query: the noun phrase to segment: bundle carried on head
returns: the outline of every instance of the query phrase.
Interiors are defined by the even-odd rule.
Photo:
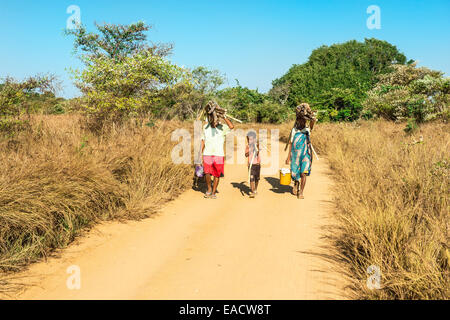
[[[316,117],[314,113],[310,107],[308,103],[302,103],[296,107],[296,115],[297,121],[301,119],[304,120],[310,120],[315,121],[316,119]]]
[[[209,101],[205,108],[205,109],[209,124],[210,124],[214,127],[215,127],[220,123],[220,119],[224,119],[226,115],[227,110],[220,107],[215,101],[211,100],[212,101]]]

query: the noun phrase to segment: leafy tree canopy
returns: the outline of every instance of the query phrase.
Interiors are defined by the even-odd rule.
[[[188,79],[185,81],[181,81],[174,85],[163,90],[159,104],[154,104],[152,110],[155,115],[160,116],[165,113],[169,118],[176,117],[183,119],[199,119],[204,107],[210,99],[214,99],[218,89],[225,81],[225,77],[217,70],[211,70],[205,67],[201,66],[190,70],[186,70],[184,75]]]
[[[54,75],[38,75],[30,77],[22,81],[18,81],[10,77],[5,78],[0,87],[0,117],[7,117],[12,116],[19,119],[21,115],[26,114],[28,115],[32,112],[36,111],[36,106],[35,101],[40,100],[55,99],[54,94],[59,87],[59,83]]]
[[[126,25],[96,24],[97,33],[87,32],[84,26],[76,30],[68,30],[66,34],[75,36],[74,44],[76,49],[83,51],[81,58],[85,65],[84,70],[72,70],[76,85],[84,93],[82,108],[89,116],[91,129],[100,130],[105,124],[118,123],[130,117],[147,114],[151,111],[152,105],[158,105],[161,98],[161,92],[181,82],[188,84],[191,77],[185,70],[171,63],[165,57],[170,51],[172,47],[163,44],[149,45],[145,32],[151,28],[142,22]]]
[[[358,116],[358,112],[361,108],[361,101],[365,98],[365,93],[376,84],[378,75],[390,72],[393,65],[406,63],[406,57],[393,45],[385,41],[374,39],[365,39],[364,43],[355,40],[329,46],[323,46],[313,51],[306,63],[299,65],[293,65],[285,75],[273,81],[273,88],[270,93],[280,101],[285,101],[288,106],[292,108],[301,102],[307,102],[311,104],[317,109],[326,109],[334,113],[339,113],[344,107],[343,115],[338,119],[352,119]],[[343,90],[347,90],[346,94],[350,94],[352,103],[343,103],[341,98]],[[335,93],[338,97],[332,97]]]
[[[220,104],[229,110],[232,115],[244,121],[263,123],[280,123],[289,119],[294,113],[287,107],[269,95],[258,92],[258,90],[254,90],[241,86],[237,81],[237,86],[226,88],[217,92],[217,97],[219,104]]]
[[[450,115],[449,104],[450,106],[450,78],[444,78],[442,72],[431,70],[425,67],[417,68],[415,63],[408,65],[400,65],[394,66],[394,71],[390,73],[379,75],[379,81],[375,87],[368,92],[368,96],[363,104],[366,111],[378,116],[391,120],[413,119],[418,123],[436,118],[441,118],[448,119]]]
[[[116,59],[121,59],[132,54],[146,50],[154,55],[163,56],[167,56],[172,51],[172,45],[168,44],[157,44],[149,45],[147,42],[147,36],[146,32],[151,28],[143,22],[138,22],[127,25],[105,24],[102,25],[94,23],[98,33],[88,32],[85,26],[81,26],[77,29],[65,30],[66,35],[70,35],[75,36],[74,45],[75,52],[80,50],[86,54],[94,57],[105,56]]]

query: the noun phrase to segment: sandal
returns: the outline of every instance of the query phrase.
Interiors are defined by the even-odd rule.
[[[211,194],[210,198],[213,199],[217,199],[217,198],[216,194]]]
[[[204,198],[211,198],[212,194],[211,192],[206,192],[204,196]]]

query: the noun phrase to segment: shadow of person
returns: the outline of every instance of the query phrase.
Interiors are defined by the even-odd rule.
[[[205,177],[199,178],[194,176],[193,180],[192,189],[193,190],[202,193],[206,193],[207,189],[207,185]],[[216,193],[219,194],[219,189],[218,190],[217,188]],[[212,187],[212,183],[211,181],[211,185]]]
[[[275,193],[281,194],[284,193],[291,193],[292,191],[292,187],[290,186],[281,185],[279,182],[279,179],[272,177],[265,177],[264,179],[270,184],[272,188],[269,190]]]
[[[233,182],[231,183],[233,187],[239,189],[242,196],[249,195],[251,191],[250,187],[245,184],[245,182],[237,183],[238,182]]]
[[[202,181],[196,181],[194,177],[194,179],[192,187],[193,190],[196,191],[203,193],[205,193],[207,189],[206,182]]]

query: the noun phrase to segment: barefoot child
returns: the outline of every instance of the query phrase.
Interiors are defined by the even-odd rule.
[[[247,136],[247,144],[245,152],[245,155],[248,159],[248,164],[250,179],[251,192],[249,196],[253,198],[257,195],[257,191],[258,185],[260,179],[261,161],[259,150],[259,143],[257,143],[256,133],[254,131],[250,131]]]

